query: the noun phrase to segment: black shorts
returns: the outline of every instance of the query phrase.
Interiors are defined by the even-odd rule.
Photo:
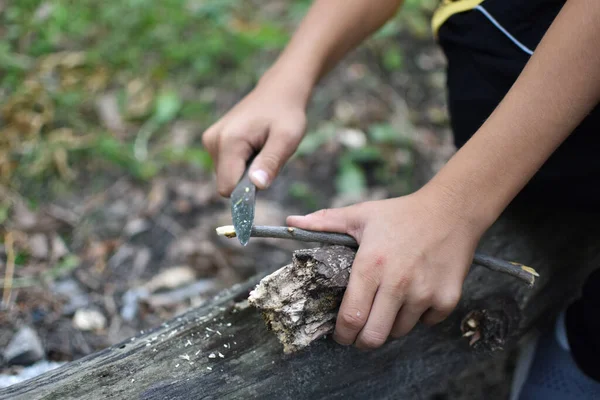
[[[437,39],[448,60],[448,101],[451,124],[457,147],[461,147],[479,128],[503,98],[517,78],[545,33],[563,6],[566,0],[485,0],[472,9],[456,13],[447,18],[437,31]],[[600,202],[600,187],[596,180],[600,175],[600,107],[596,107],[549,159],[519,195],[517,200],[533,201],[541,206],[597,207]],[[477,3],[469,0],[460,0],[453,3]]]

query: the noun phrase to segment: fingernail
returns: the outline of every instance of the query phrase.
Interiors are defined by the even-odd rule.
[[[267,173],[262,170],[258,170],[251,173],[251,177],[253,178],[261,184],[259,185],[261,185],[266,188],[268,186],[269,182],[269,177]]]

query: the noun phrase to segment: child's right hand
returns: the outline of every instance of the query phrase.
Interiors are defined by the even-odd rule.
[[[250,168],[250,178],[258,188],[265,189],[271,184],[283,165],[295,152],[304,134],[306,123],[305,106],[308,97],[301,87],[297,91],[290,87],[290,81],[263,79],[255,89],[203,134],[203,144],[213,158],[216,169],[218,191],[223,196],[228,197],[245,171],[247,161],[254,152],[258,153]]]

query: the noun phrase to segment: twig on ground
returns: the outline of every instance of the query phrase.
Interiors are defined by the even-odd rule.
[[[341,245],[354,248],[358,248],[358,244],[353,237],[345,234],[325,232],[310,231],[292,227],[280,226],[253,226],[252,230],[251,237],[289,239],[307,242],[317,242],[335,245]],[[473,263],[487,268],[493,271],[504,273],[513,276],[526,282],[532,287],[536,279],[539,275],[534,269],[519,263],[506,261],[487,255],[479,253],[474,253]],[[218,235],[230,238],[236,237],[234,226],[223,226],[216,229]]]
[[[9,308],[12,290],[12,286],[14,270],[15,263],[14,240],[12,232],[7,232],[4,239],[4,243],[6,251],[7,257],[6,269],[5,274],[3,296],[3,308]]]

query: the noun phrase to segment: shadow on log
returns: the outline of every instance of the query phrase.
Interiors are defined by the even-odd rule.
[[[192,311],[151,331],[28,381],[0,391],[0,398],[23,399],[218,399],[268,399],[368,398],[421,399],[443,390],[449,379],[478,368],[481,362],[502,354],[516,345],[518,340],[532,328],[548,323],[562,306],[575,295],[586,276],[600,264],[600,217],[588,215],[512,209],[506,212],[486,234],[479,249],[488,254],[509,260],[519,261],[536,269],[541,275],[533,288],[512,277],[474,266],[465,283],[461,303],[449,318],[433,328],[417,327],[405,338],[389,342],[377,351],[366,352],[338,345],[328,337],[314,342],[309,346],[292,354],[285,354],[274,333],[268,330],[260,312],[246,304],[247,295],[259,281],[259,277],[225,291],[201,308]],[[477,329],[478,340],[473,340],[475,333],[466,333]]]

